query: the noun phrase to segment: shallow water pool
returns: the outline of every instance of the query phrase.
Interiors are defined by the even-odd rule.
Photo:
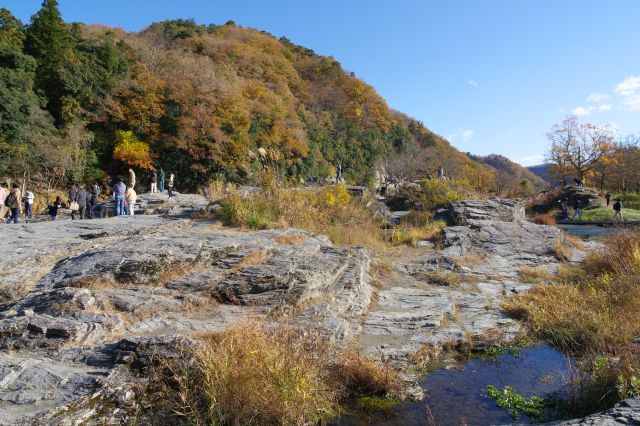
[[[569,359],[550,347],[542,345],[535,347],[522,349],[516,354],[504,353],[493,359],[473,359],[454,369],[441,369],[427,375],[421,384],[428,394],[422,402],[404,402],[389,410],[369,412],[355,409],[343,417],[337,425],[423,425],[427,424],[452,425],[468,424],[476,426],[513,423],[511,416],[504,410],[497,408],[493,400],[483,394],[489,384],[499,387],[512,386],[517,392],[526,396],[536,395],[543,396],[548,393],[561,390],[565,385],[568,375]],[[517,419],[518,424],[531,422],[524,416]]]

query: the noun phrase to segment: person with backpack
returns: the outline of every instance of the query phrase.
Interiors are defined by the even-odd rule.
[[[58,195],[53,203],[47,203],[48,213],[51,219],[51,221],[53,221],[57,220],[57,218],[58,210],[63,207],[63,204],[61,199]]]
[[[625,220],[623,219],[622,210],[622,202],[620,198],[618,198],[613,205],[613,210],[615,211],[614,218],[615,221],[618,217],[621,221]]]
[[[34,220],[33,211],[34,194],[31,190],[26,190],[23,199],[25,210],[24,208],[25,219]]]
[[[115,209],[115,215],[118,216],[125,214],[124,206],[124,202],[125,202],[124,198],[126,190],[126,186],[121,178],[118,178],[116,182],[112,188],[114,197]]]
[[[6,223],[11,223],[12,221],[16,224],[19,223],[19,216],[21,212],[21,192],[17,183],[14,183],[5,200],[4,204],[10,211],[10,216]]]

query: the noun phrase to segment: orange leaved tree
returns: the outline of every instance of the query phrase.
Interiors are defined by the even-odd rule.
[[[116,142],[113,153],[113,158],[122,161],[128,165],[150,170],[154,170],[154,166],[151,163],[153,156],[150,152],[148,144],[139,140],[133,133],[132,131],[126,131],[118,130],[116,133]]]

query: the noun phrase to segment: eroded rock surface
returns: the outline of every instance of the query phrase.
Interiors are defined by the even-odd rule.
[[[271,312],[286,314],[296,308],[308,326],[321,327],[330,336],[349,337],[360,330],[353,320],[363,314],[370,302],[369,255],[366,250],[334,247],[326,237],[295,230],[277,230],[245,232],[224,229],[209,222],[200,222],[168,216],[137,215],[89,221],[61,221],[4,226],[0,238],[3,246],[13,248],[1,259],[3,302],[0,306],[0,424],[83,423],[101,410],[88,403],[82,410],[68,408],[80,401],[87,401],[95,394],[113,393],[113,389],[134,383],[118,366],[140,358],[138,347],[140,339],[160,339],[151,346],[160,348],[194,332],[216,331],[245,318],[264,317]]]
[[[4,226],[0,238],[4,247],[11,247],[0,260],[0,424],[79,424],[126,423],[135,410],[137,370],[146,368],[154,357],[180,356],[176,346],[194,343],[189,337],[192,333],[216,331],[247,318],[283,318],[300,327],[316,329],[329,338],[358,341],[369,353],[382,354],[402,364],[425,346],[436,351],[444,345],[473,341],[480,346],[489,333],[508,340],[519,329],[516,323],[501,312],[500,305],[505,298],[530,288],[520,281],[518,269],[525,266],[553,271],[558,265],[553,249],[559,234],[555,229],[522,221],[517,203],[493,201],[468,201],[455,204],[451,212],[458,224],[444,229],[443,240],[376,261],[387,262],[388,268],[370,270],[370,254],[366,249],[334,247],[327,238],[297,230],[237,231],[223,228],[213,222],[187,219],[207,205],[202,197],[185,195],[167,202],[161,194],[144,197],[140,207],[159,214],[86,221],[63,221]],[[376,288],[372,288],[370,275],[375,275]]]

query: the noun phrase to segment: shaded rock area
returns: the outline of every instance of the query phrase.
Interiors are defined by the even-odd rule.
[[[577,419],[561,422],[551,423],[548,425],[579,426],[606,426],[629,425],[640,425],[640,398],[634,398],[625,400],[617,404],[611,409],[603,412],[594,414],[581,419]]]
[[[326,237],[291,229],[248,232],[226,229],[213,222],[188,219],[209,204],[201,196],[183,195],[169,201],[156,194],[142,197],[141,207],[159,214],[86,221],[63,221],[4,226],[0,235],[3,245],[10,248],[0,260],[0,424],[99,424],[128,423],[137,411],[137,394],[145,379],[143,372],[157,359],[180,356],[179,346],[198,344],[188,336],[201,332],[214,332],[248,318],[278,318],[342,342],[357,341],[369,354],[382,355],[403,366],[413,354],[427,347],[433,355],[445,345],[471,344],[480,347],[491,339],[508,340],[518,332],[518,324],[501,313],[500,305],[506,297],[528,290],[529,285],[520,282],[518,269],[525,266],[552,271],[558,266],[553,249],[559,235],[557,229],[522,221],[518,203],[497,200],[456,202],[450,212],[458,224],[445,229],[442,241],[376,258],[374,269],[367,249],[334,247]]]

